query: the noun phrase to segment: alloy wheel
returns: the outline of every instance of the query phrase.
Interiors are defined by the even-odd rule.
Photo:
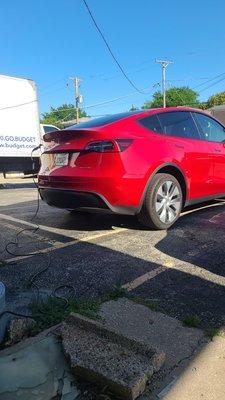
[[[176,219],[180,211],[182,199],[180,191],[178,186],[172,181],[166,180],[159,187],[156,194],[155,206],[156,212],[161,222],[165,223],[170,224]]]

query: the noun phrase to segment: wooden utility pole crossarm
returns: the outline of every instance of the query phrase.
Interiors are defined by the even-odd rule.
[[[162,86],[163,104],[163,108],[166,108],[166,69],[168,65],[173,63],[172,61],[166,60],[162,60],[156,59],[155,62],[161,64],[162,68]]]

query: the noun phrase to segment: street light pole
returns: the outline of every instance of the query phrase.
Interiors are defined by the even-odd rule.
[[[162,86],[163,104],[163,108],[166,108],[166,69],[168,65],[173,63],[172,61],[166,60],[160,60],[156,59],[155,62],[161,64],[162,68]]]

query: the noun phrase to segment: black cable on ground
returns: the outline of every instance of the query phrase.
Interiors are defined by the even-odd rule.
[[[22,229],[16,234],[15,239],[10,241],[6,244],[4,250],[0,253],[6,252],[11,255],[15,257],[26,256],[32,256],[39,255],[39,252],[32,253],[16,254],[12,252],[9,248],[11,246],[19,247],[19,239],[20,235],[26,231],[32,231],[34,235],[41,228],[37,223],[37,226],[33,228],[26,228]],[[37,292],[37,296],[36,301],[38,305],[40,301],[40,289],[34,281],[43,274],[50,268],[51,262],[50,254],[48,252],[48,260],[47,264],[40,270],[30,276],[27,286],[29,288],[34,287]],[[59,290],[64,288],[71,289],[75,295],[75,288],[71,285],[64,284],[66,285],[60,285],[52,291],[52,296],[59,299],[63,300],[65,303],[65,308],[69,307],[68,306],[68,298],[61,296],[57,293]],[[40,197],[39,188],[33,176],[32,178],[35,186],[37,190],[37,204],[36,209],[33,215],[30,220],[31,222],[35,220],[38,215],[40,208]],[[27,314],[17,313],[9,310],[5,310],[0,315],[0,319],[6,314],[8,314],[20,317],[28,318],[32,318],[35,316],[25,315]],[[41,147],[40,145],[31,151],[31,158],[33,165],[33,170],[35,164],[33,156],[33,152]],[[42,239],[38,239],[38,243],[40,243]]]

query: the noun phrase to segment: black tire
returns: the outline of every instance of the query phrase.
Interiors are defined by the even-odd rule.
[[[157,173],[151,180],[147,189],[144,200],[142,208],[138,216],[139,221],[144,225],[153,229],[162,230],[168,229],[171,225],[172,226],[179,217],[182,207],[183,201],[183,197],[181,187],[177,179],[172,175],[164,173]],[[156,202],[159,190],[161,186],[167,183],[165,182],[172,182],[176,187],[179,192],[179,199],[177,209],[173,211],[176,215],[172,221],[168,221],[164,222],[160,219],[159,215],[156,210]],[[172,214],[172,212],[169,213]]]

